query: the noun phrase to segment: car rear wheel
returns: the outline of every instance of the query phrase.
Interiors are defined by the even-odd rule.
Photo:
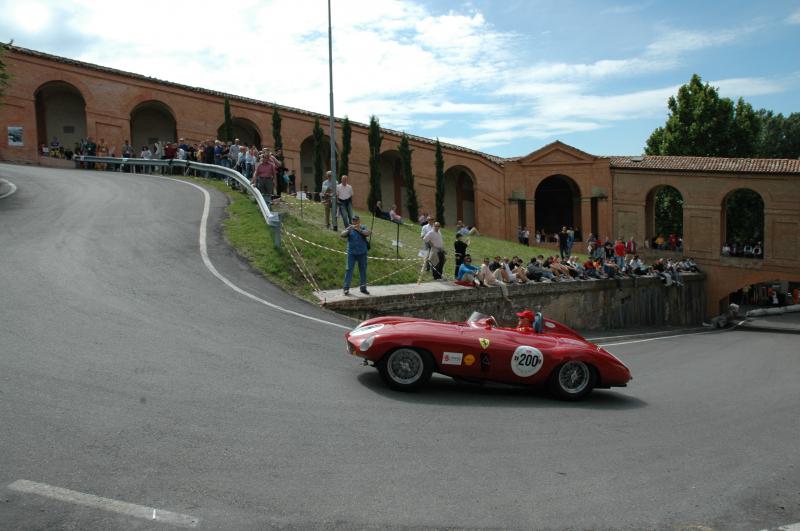
[[[592,367],[581,361],[574,360],[566,362],[557,368],[551,375],[551,388],[556,397],[563,400],[579,400],[584,398],[591,393],[595,386],[597,381],[596,373]]]
[[[401,391],[416,391],[429,380],[433,371],[433,361],[428,353],[416,349],[403,347],[395,350],[384,356],[378,364],[378,369],[384,381],[390,388]]]

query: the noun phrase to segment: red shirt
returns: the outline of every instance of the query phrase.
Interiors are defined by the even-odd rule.
[[[614,247],[614,251],[616,256],[625,256],[625,246],[621,241],[616,243]]]

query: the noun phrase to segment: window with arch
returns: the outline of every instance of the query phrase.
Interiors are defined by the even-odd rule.
[[[724,234],[722,245],[722,255],[746,258],[762,259],[764,255],[764,203],[761,195],[750,189],[737,189],[726,195],[722,205]]]
[[[656,249],[678,251],[682,250],[683,244],[683,207],[684,201],[681,193],[674,187],[667,185],[663,185],[655,188],[648,194],[646,206],[646,236],[652,248]]]

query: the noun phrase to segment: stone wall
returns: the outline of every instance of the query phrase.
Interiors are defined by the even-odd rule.
[[[327,307],[341,313],[360,319],[384,315],[404,315],[450,321],[464,321],[473,310],[493,315],[502,323],[515,322],[515,312],[541,304],[545,315],[576,329],[589,330],[670,325],[676,326],[699,325],[706,314],[706,279],[704,274],[684,274],[685,285],[666,287],[660,279],[648,278],[550,283],[540,283],[511,286],[509,292],[511,303],[505,300],[499,288],[470,288],[448,285],[446,289],[434,291],[416,291],[411,286],[407,294],[394,294],[390,296],[352,297],[327,303]]]

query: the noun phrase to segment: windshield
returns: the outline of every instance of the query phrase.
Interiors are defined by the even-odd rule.
[[[483,321],[491,317],[491,316],[482,313],[478,311],[474,311],[469,317],[466,322],[469,323],[477,322],[479,321]]]

